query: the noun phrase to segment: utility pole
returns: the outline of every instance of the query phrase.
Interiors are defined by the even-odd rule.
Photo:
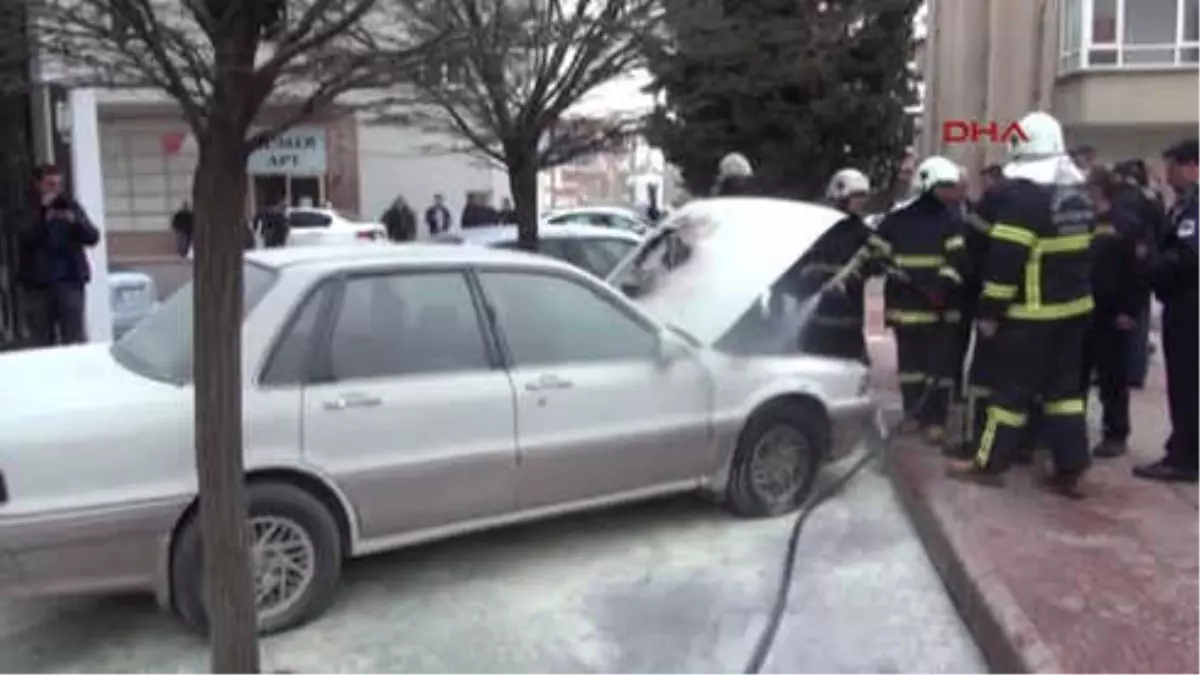
[[[30,37],[26,2],[7,3],[4,17],[0,19],[0,148],[4,148],[0,155],[0,352],[21,347],[24,338],[16,279],[17,252],[16,247],[16,225],[28,210],[32,187],[30,183],[35,160],[32,139],[32,42]]]

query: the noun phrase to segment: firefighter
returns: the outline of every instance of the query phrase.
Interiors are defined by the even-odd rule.
[[[946,158],[935,156],[926,159],[917,167],[915,181],[917,196],[890,213],[882,221],[872,242],[881,252],[888,265],[899,272],[889,275],[885,288],[885,319],[896,338],[898,372],[905,418],[900,431],[908,433],[921,430],[929,441],[938,444],[945,442],[945,426],[950,396],[954,386],[952,357],[953,329],[960,318],[958,310],[947,305],[946,291],[951,286],[944,277],[949,255],[962,245],[961,216],[957,202],[961,193],[961,173],[957,165]]]
[[[752,166],[749,161],[744,155],[735,152],[725,155],[721,160],[718,167],[718,174],[713,192],[715,196],[733,196],[754,194],[753,183],[754,174]]]
[[[1167,445],[1165,458],[1152,464],[1137,467],[1133,473],[1143,479],[1196,482],[1198,453],[1196,413],[1199,407],[1197,354],[1199,310],[1197,285],[1198,263],[1197,222],[1200,218],[1200,204],[1197,193],[1198,167],[1198,144],[1195,138],[1175,145],[1164,154],[1169,181],[1178,194],[1169,216],[1170,225],[1149,268],[1149,281],[1156,295],[1163,304],[1162,339],[1166,362],[1168,399],[1172,429]]]
[[[871,232],[862,218],[871,189],[867,176],[857,169],[845,168],[835,173],[826,189],[826,198],[831,205],[845,212],[847,216],[833,226],[802,259],[795,272],[798,297],[808,297],[830,285],[831,279],[846,267],[857,253],[867,245]],[[852,274],[838,285],[837,292],[821,293],[811,320],[803,327],[800,337],[801,350],[812,353],[869,362],[864,335],[864,291],[863,274]]]
[[[1052,453],[1055,471],[1049,478],[1050,485],[1063,494],[1079,497],[1079,480],[1090,464],[1082,377],[1084,339],[1093,306],[1090,278],[1090,247],[1095,216],[1082,174],[1066,154],[1061,125],[1054,117],[1041,111],[1028,114],[1019,124],[1026,134],[1011,141],[1009,162],[1004,169],[1006,180],[980,204],[980,215],[991,224],[982,274],[983,285],[977,310],[977,331],[996,368],[986,413],[976,421],[974,458],[952,460],[947,470],[953,477],[994,485],[1002,483],[1003,474],[1017,454],[1032,407],[1039,400],[1044,417],[1040,434]]]
[[[1145,240],[1137,215],[1125,209],[1119,202],[1121,187],[1116,177],[1102,167],[1094,167],[1089,178],[1092,200],[1096,209],[1096,226],[1093,234],[1091,283],[1095,304],[1086,344],[1084,382],[1090,383],[1095,373],[1103,410],[1102,439],[1093,450],[1094,457],[1107,458],[1119,456],[1127,452],[1126,442],[1130,432],[1128,371],[1131,352],[1129,346],[1146,298],[1144,287],[1139,278],[1138,244]]]

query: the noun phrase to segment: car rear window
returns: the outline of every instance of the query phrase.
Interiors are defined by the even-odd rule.
[[[332,218],[325,214],[317,212],[303,211],[294,211],[287,214],[288,222],[290,227],[295,228],[312,228],[329,227],[332,222]]]

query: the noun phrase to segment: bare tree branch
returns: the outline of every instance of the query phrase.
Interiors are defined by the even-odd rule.
[[[407,7],[411,16],[425,26],[450,30],[461,37],[456,50],[444,51],[445,65],[435,64],[428,76],[416,82],[414,102],[438,113],[423,115],[426,124],[469,142],[477,152],[512,169],[516,164],[534,162],[536,169],[546,168],[601,149],[630,133],[633,122],[623,119],[568,120],[570,110],[593,90],[640,67],[644,55],[641,38],[652,33],[661,19],[660,0],[537,0],[525,3],[494,0],[443,0],[431,6],[415,0],[391,0]]]

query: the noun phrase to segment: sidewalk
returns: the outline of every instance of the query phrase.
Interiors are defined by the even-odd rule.
[[[1135,393],[1133,457],[1099,462],[1089,476],[1092,497],[1077,503],[1042,490],[1031,469],[1014,469],[1005,489],[992,489],[945,480],[943,460],[936,451],[917,442],[894,442],[888,449],[889,474],[947,588],[994,671],[1011,672],[1198,672],[1198,531],[1195,486],[1165,486],[1134,479],[1129,472],[1134,463],[1158,458],[1166,431],[1165,397],[1161,367],[1158,363],[1145,391]],[[871,327],[876,385],[894,390],[894,348],[877,326]]]

